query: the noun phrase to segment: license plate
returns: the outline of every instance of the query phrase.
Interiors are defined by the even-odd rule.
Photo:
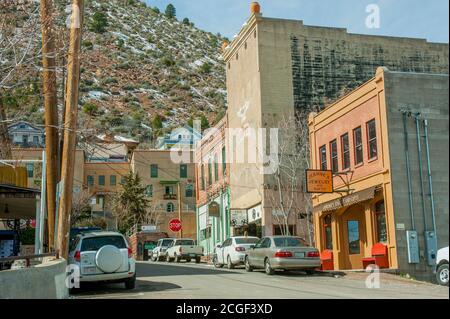
[[[96,267],[84,267],[83,270],[84,273],[87,274],[92,274],[96,272]]]
[[[304,258],[305,257],[305,253],[303,252],[299,253],[295,253],[295,257],[300,258]]]

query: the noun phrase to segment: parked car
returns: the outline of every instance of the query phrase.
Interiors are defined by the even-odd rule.
[[[100,232],[80,233],[71,244],[69,255],[69,263],[78,266],[80,271],[80,283],[87,282],[124,282],[126,289],[134,289],[136,280],[135,261],[132,257],[132,251],[126,239],[122,234],[114,232]]]
[[[158,240],[156,247],[153,249],[151,259],[153,261],[158,261],[165,260],[166,258],[166,252],[168,248],[173,242],[176,239],[170,238],[165,238]]]
[[[244,264],[246,253],[246,251],[256,244],[260,239],[257,237],[230,237],[224,241],[221,245],[216,246],[216,250],[215,255],[213,260],[215,267],[220,268],[226,264],[228,269],[233,269],[237,265]]]
[[[175,260],[176,262],[180,262],[181,260],[185,260],[189,263],[194,258],[196,263],[200,263],[201,259],[201,256],[203,256],[203,247],[196,245],[194,240],[190,239],[175,239],[171,244],[167,250],[166,255],[166,261],[171,262]]]
[[[276,270],[303,270],[310,274],[314,273],[315,269],[320,267],[321,263],[318,249],[309,246],[303,238],[291,236],[270,236],[262,238],[254,247],[246,251],[245,262],[245,268],[248,273],[257,268],[263,268],[267,275],[273,275]]]
[[[437,263],[436,268],[436,277],[439,284],[444,286],[448,286],[449,284],[449,247],[446,247],[439,250],[438,249],[436,263]]]

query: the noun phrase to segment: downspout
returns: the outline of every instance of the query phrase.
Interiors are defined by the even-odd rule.
[[[436,242],[437,240],[437,231],[435,213],[435,206],[433,190],[432,179],[431,165],[430,156],[429,140],[428,131],[428,121],[426,118],[424,121],[424,125],[426,149],[427,160],[428,174],[429,183],[430,195],[431,206],[432,212],[432,216],[433,230],[435,234]]]
[[[422,200],[421,202],[423,215],[424,223],[424,231],[426,234],[426,232],[428,228],[426,215],[425,206],[425,199],[423,181],[423,165],[422,156],[423,156],[421,143],[420,136],[420,124],[419,119],[420,113],[418,113],[414,115],[416,126],[416,130],[418,149],[419,171],[420,182],[421,196]]]
[[[407,126],[407,115],[404,111],[403,116],[404,137],[405,141],[405,149],[406,165],[408,184],[409,205],[410,209],[411,219],[412,230],[414,231],[416,230],[415,225],[415,220],[413,204],[412,193],[412,188],[411,175],[410,168],[409,147],[408,143]]]

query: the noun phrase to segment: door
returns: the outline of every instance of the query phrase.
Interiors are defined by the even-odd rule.
[[[221,264],[225,264],[227,261],[227,255],[229,247],[231,244],[231,237],[223,242],[222,246],[219,251],[218,254],[218,262]]]
[[[343,246],[345,269],[363,269],[362,259],[364,258],[364,247],[367,240],[366,237],[365,220],[364,207],[356,205],[349,208],[342,216],[342,226],[344,246]]]
[[[270,238],[264,238],[255,246],[254,253],[254,258],[252,264],[253,264],[258,267],[263,268],[264,266],[264,259],[267,254],[267,251],[271,245],[271,241]]]

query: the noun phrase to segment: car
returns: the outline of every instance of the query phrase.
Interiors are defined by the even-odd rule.
[[[136,280],[135,261],[132,255],[132,251],[125,237],[121,233],[113,232],[99,231],[99,232],[80,233],[71,244],[69,252],[69,264],[77,266],[80,272],[80,285],[84,282],[120,282],[124,283],[126,289],[134,289]]]
[[[234,237],[227,238],[220,246],[220,244],[216,246],[216,251],[213,260],[214,265],[218,268],[222,268],[226,264],[228,269],[232,269],[238,265],[244,264],[246,253],[246,251],[256,244],[260,239],[257,237],[239,236]]]
[[[441,249],[437,251],[436,268],[436,277],[438,284],[444,286],[448,286],[449,284],[449,247],[446,247]]]
[[[176,262],[180,262],[181,260],[185,260],[190,263],[193,258],[196,263],[200,263],[203,255],[203,247],[196,245],[194,240],[190,239],[175,239],[168,248],[166,254],[166,261],[169,262],[175,261]]]
[[[156,247],[153,249],[151,259],[153,261],[161,261],[166,259],[166,252],[169,246],[171,246],[173,242],[176,239],[172,238],[165,238],[158,240]]]
[[[255,269],[260,268],[264,269],[267,275],[273,275],[276,270],[283,270],[287,271],[294,270],[301,270],[305,271],[309,274],[313,274],[316,268],[321,267],[320,255],[318,249],[309,246],[306,241],[302,238],[294,236],[268,236],[263,238],[254,246],[246,252],[245,261],[245,268],[248,273]]]

